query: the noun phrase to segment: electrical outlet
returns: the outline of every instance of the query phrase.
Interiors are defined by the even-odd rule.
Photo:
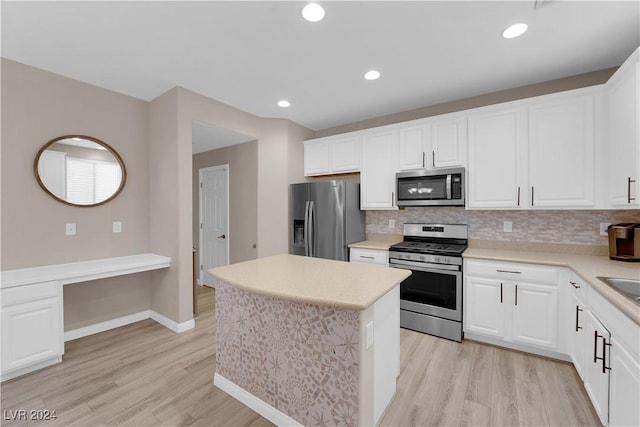
[[[65,232],[67,236],[71,236],[76,235],[76,224],[74,223],[67,223],[65,226]]]
[[[610,223],[605,223],[601,222],[600,225],[600,235],[603,236],[608,236],[608,226],[612,224]]]
[[[388,226],[392,229],[395,228],[396,224],[395,220],[394,219],[390,219],[389,222]]]
[[[122,231],[122,222],[120,221],[114,221],[113,224],[113,228],[112,226],[113,233],[121,233]]]
[[[503,232],[512,232],[512,221],[503,221]]]

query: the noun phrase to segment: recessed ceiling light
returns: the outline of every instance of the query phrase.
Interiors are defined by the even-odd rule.
[[[279,100],[277,104],[279,107],[286,108],[290,106],[291,105],[289,101],[285,100]]]
[[[308,3],[302,10],[302,14],[305,19],[310,22],[316,22],[322,20],[325,14],[324,10],[319,4],[315,3]]]
[[[528,25],[524,23],[518,23],[512,25],[505,30],[502,34],[503,37],[508,39],[517,37],[521,35],[528,30]]]
[[[381,74],[378,71],[374,70],[370,70],[364,74],[364,78],[368,80],[375,80],[379,78]]]

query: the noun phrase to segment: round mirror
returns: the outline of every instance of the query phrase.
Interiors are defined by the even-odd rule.
[[[97,206],[105,203],[116,197],[123,189],[126,179],[126,169],[120,156],[107,144],[95,138],[81,135],[69,135],[56,138],[45,144],[37,153],[34,163],[34,170],[37,181],[44,191],[57,200],[70,205],[84,207]]]

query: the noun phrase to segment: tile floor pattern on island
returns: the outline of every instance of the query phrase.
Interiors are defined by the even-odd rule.
[[[194,330],[176,334],[153,321],[148,320],[68,342],[62,363],[1,384],[2,426],[46,425],[77,426],[265,426],[271,423],[214,386],[212,380],[215,367],[215,343],[214,290],[199,287],[199,313]],[[462,344],[402,329],[401,334],[401,371],[396,395],[380,424],[387,426],[523,425],[580,426],[596,426],[600,424],[577,374],[570,364],[464,340]],[[10,419],[18,410],[56,410],[57,419],[44,422]]]

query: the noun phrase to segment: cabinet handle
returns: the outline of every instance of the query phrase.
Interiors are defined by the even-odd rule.
[[[597,341],[600,336],[597,331],[596,329],[594,332],[594,358],[593,363],[597,363],[597,360],[603,359],[602,358],[597,356]]]
[[[395,195],[393,191],[392,193],[392,197],[391,202],[392,200],[391,206],[393,207],[395,204]]]
[[[432,151],[432,167],[435,168],[435,151]]]
[[[369,259],[373,260],[374,258],[373,256],[369,256],[359,255],[359,258]]]
[[[534,186],[532,186],[531,189],[531,206],[534,206]]]
[[[577,332],[583,327],[579,326],[579,312],[583,311],[583,309],[580,309],[578,305],[576,305],[576,309],[575,330]]]
[[[515,288],[515,306],[519,305],[518,304],[518,286],[516,283]]]
[[[602,366],[602,373],[605,375],[607,370],[611,370],[611,367],[607,367],[606,364],[606,355],[607,351],[606,347],[611,347],[612,345],[611,343],[607,343],[606,340],[605,336],[602,336],[603,347]]]
[[[520,274],[522,273],[519,271],[514,271],[506,270],[496,269],[496,272],[503,273]]]
[[[630,205],[631,201],[635,200],[635,198],[631,197],[631,183],[635,183],[636,181],[631,179],[631,177],[628,177],[628,181],[627,185],[628,189],[628,202]]]
[[[500,286],[500,302],[503,303],[503,284],[501,281]]]
[[[569,282],[575,289],[579,289],[581,288],[580,286],[575,283],[577,282],[570,281]]]
[[[425,157],[426,159],[426,154],[423,150],[422,162],[422,166],[423,168],[427,167],[425,166],[426,162]]]
[[[521,189],[522,188],[518,187],[517,192],[517,206],[520,206],[520,197]]]

